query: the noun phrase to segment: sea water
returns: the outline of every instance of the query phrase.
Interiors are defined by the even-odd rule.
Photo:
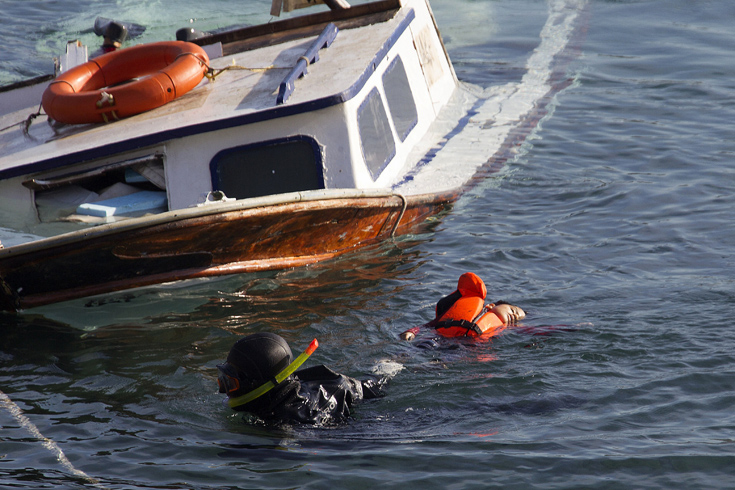
[[[419,233],[312,267],[120,293],[47,309],[0,316],[0,488],[105,488],[126,489],[289,488],[732,489],[735,473],[735,332],[729,315],[734,312],[735,106],[735,3],[728,0],[589,1],[566,73],[570,85],[554,97],[549,112],[502,169],[466,193],[449,212],[433,220]],[[354,376],[367,376],[381,361],[403,365],[386,389],[387,397],[358,404],[352,421],[341,427],[276,429],[249,424],[222,405],[216,386],[216,367],[237,337],[257,331],[279,332],[298,353],[315,337],[322,344],[310,360]],[[87,30],[98,15],[147,25],[146,40],[170,39],[178,27],[214,28],[262,20],[269,2],[217,1],[1,1],[1,83],[50,72],[53,58],[71,37],[97,41]],[[431,5],[460,79],[486,88],[520,79],[548,16],[548,3],[537,0],[434,0]],[[454,289],[458,275],[473,270],[486,280],[490,297],[518,303],[529,312],[522,325],[488,342],[443,342],[433,351],[397,340],[400,331],[431,319],[435,300]]]

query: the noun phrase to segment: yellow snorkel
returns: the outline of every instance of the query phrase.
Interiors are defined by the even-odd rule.
[[[313,339],[305,351],[301,354],[289,365],[274,377],[276,382],[272,380],[268,381],[257,388],[243,395],[229,399],[227,403],[232,408],[247,404],[268,392],[286,379],[292,374],[306,361],[319,345],[317,339]]]

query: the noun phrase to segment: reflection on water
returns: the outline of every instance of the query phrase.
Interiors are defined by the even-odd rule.
[[[361,310],[369,297],[362,294],[376,288],[381,281],[392,278],[398,279],[421,265],[420,251],[410,250],[414,245],[428,238],[441,219],[441,215],[428,220],[417,235],[409,235],[324,263],[296,269],[183,281],[98,296],[30,309],[20,314],[20,318],[53,321],[87,331],[118,325],[138,324],[157,325],[175,322],[178,318],[206,322],[208,317],[220,319],[225,308],[228,314],[227,328],[233,329],[252,322],[268,322],[272,319],[294,322],[300,327],[325,316],[345,314],[345,310]],[[297,298],[300,314],[294,319],[286,319],[276,305],[283,302],[291,309],[290,301]],[[397,284],[402,289],[406,284]],[[343,304],[346,298],[350,304]]]

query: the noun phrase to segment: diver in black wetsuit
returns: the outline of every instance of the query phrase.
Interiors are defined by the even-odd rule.
[[[231,349],[225,363],[217,366],[220,373],[218,379],[220,393],[226,393],[228,397],[227,404],[235,410],[247,412],[260,418],[267,422],[330,425],[342,423],[348,419],[352,405],[357,401],[383,396],[381,388],[387,379],[361,381],[335,372],[323,365],[295,371],[317,347],[318,343],[314,340],[308,349],[294,361],[290,347],[282,337],[271,333],[256,333],[238,340]]]

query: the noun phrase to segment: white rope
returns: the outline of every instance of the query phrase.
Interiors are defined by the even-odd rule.
[[[100,486],[98,481],[79,469],[75,468],[58,445],[52,440],[44,436],[39,430],[23,413],[20,407],[11,400],[5,393],[0,390],[0,404],[17,420],[20,425],[41,442],[46,449],[54,454],[61,465],[67,470],[75,476],[82,478],[87,482],[103,488],[105,487]]]

